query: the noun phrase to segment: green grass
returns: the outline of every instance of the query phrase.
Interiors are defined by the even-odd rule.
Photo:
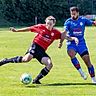
[[[66,46],[65,41],[62,49],[58,49],[57,46],[59,41],[55,41],[50,47],[47,51],[47,52],[52,58],[54,66],[50,73],[41,81],[43,83],[40,85],[36,85],[30,84],[26,86],[21,83],[19,77],[20,79],[20,75],[26,72],[30,73],[32,74],[32,78],[35,78],[36,76],[40,71],[43,67],[37,60],[33,60],[28,63],[24,63],[20,64],[21,63],[16,64],[13,64],[11,63],[7,65],[0,67],[0,96],[96,96],[96,85],[91,85],[91,79],[89,75],[88,78],[88,79],[84,81],[76,70],[71,63],[69,58],[66,52]],[[0,31],[0,59],[7,57],[11,57],[19,55],[24,55],[24,54],[30,45],[32,40],[34,37],[35,36],[34,33],[13,33],[7,30],[9,29],[6,28],[1,28]],[[96,28],[94,27],[88,27],[87,29],[86,27],[86,31],[85,35],[90,52],[91,60],[95,67],[96,67]],[[78,58],[84,71],[88,74],[87,68],[79,56],[77,55]],[[61,30],[63,30],[63,27],[57,27]]]

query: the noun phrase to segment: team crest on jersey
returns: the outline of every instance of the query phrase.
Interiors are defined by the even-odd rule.
[[[81,27],[83,24],[81,21],[80,23]]]
[[[51,36],[54,36],[54,33],[51,33]]]

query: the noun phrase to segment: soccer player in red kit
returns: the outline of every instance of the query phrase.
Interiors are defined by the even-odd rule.
[[[33,83],[37,84],[41,84],[39,80],[48,74],[51,69],[53,65],[51,59],[47,54],[45,51],[46,51],[46,50],[54,40],[59,39],[61,39],[65,37],[65,38],[68,36],[66,36],[56,29],[55,30],[54,26],[56,22],[56,19],[52,16],[48,16],[50,17],[47,17],[45,21],[47,23],[45,24],[40,24],[29,27],[18,29],[13,28],[15,27],[11,27],[10,30],[14,32],[24,32],[29,31],[38,33],[34,39],[32,43],[32,44],[29,49],[26,53],[25,56],[18,56],[11,58],[7,59],[9,58],[6,58],[0,61],[0,66],[5,64],[8,63],[16,63],[29,62],[32,58],[36,58],[40,63],[45,65],[45,69],[44,67],[41,71],[33,81]],[[75,38],[68,37],[69,40],[75,40],[76,42],[79,41]]]

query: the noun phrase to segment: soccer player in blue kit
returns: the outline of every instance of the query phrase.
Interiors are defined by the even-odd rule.
[[[83,72],[79,62],[77,58],[76,57],[77,52],[81,57],[85,63],[88,69],[88,71],[90,75],[90,76],[92,79],[92,83],[95,83],[96,85],[96,81],[94,67],[91,62],[90,59],[90,57],[87,46],[86,45],[85,39],[84,38],[85,26],[90,26],[95,25],[96,27],[96,21],[92,21],[82,16],[79,16],[79,11],[78,7],[71,7],[70,10],[71,18],[67,19],[64,24],[64,34],[66,34],[71,37],[77,37],[79,41],[78,45],[75,45],[77,44],[73,41],[67,41],[67,51],[72,63],[78,71],[85,81],[87,78],[87,77],[85,73]],[[63,47],[62,46],[62,42],[64,41],[60,40],[59,48]]]

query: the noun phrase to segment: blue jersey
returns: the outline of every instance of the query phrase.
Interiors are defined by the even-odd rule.
[[[79,42],[85,42],[84,37],[85,26],[92,26],[93,23],[94,22],[84,17],[81,16],[77,19],[79,20],[74,20],[71,18],[67,19],[64,24],[64,30],[66,30],[68,35],[68,36],[73,37],[77,37],[79,40]],[[76,43],[74,41],[70,42],[70,41],[67,42],[74,43]]]
[[[86,51],[88,51],[88,49],[86,45],[86,43],[84,39],[84,36],[85,26],[92,26],[93,23],[94,22],[84,17],[81,16],[77,19],[79,20],[74,20],[71,18],[67,19],[65,23],[64,24],[64,30],[66,30],[68,35],[68,36],[73,37],[77,37],[79,39],[79,43],[80,44],[76,45],[75,41],[67,41],[67,51],[72,49],[76,52],[80,54],[82,57],[82,54]]]

